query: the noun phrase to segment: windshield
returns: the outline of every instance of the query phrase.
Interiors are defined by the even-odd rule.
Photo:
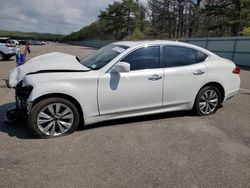
[[[128,48],[127,46],[118,45],[114,44],[110,44],[102,48],[91,54],[87,57],[81,60],[80,63],[85,66],[93,70],[97,70],[105,66],[106,65],[117,56]]]

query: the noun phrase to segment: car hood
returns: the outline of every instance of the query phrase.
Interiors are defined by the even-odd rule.
[[[9,84],[10,87],[14,87],[22,80],[25,75],[30,74],[58,72],[82,72],[91,71],[88,68],[80,64],[76,57],[72,55],[63,53],[55,52],[51,53],[50,53],[43,55],[38,56],[25,63],[25,64],[15,68],[10,71]]]

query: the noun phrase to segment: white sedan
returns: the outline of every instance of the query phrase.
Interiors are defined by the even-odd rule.
[[[39,56],[30,60],[26,64],[11,70],[8,86],[16,89],[16,97],[17,109],[25,111],[28,116],[28,125],[36,137],[45,138],[50,138],[72,133],[81,122],[85,125],[107,120],[121,118],[174,111],[187,110],[193,110],[199,115],[209,115],[215,113],[220,104],[234,96],[239,90],[240,86],[239,69],[233,62],[218,56],[211,52],[197,46],[179,42],[167,41],[141,41],[139,42],[117,42],[100,49],[84,59],[80,60],[74,56],[57,52]]]

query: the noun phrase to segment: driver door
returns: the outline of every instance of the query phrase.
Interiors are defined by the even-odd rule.
[[[160,56],[160,50],[159,46],[151,46],[149,47],[141,48],[134,51],[121,60],[121,62],[126,62],[130,64],[130,72],[118,73],[107,72],[99,78],[98,93],[98,101],[99,105],[100,115],[104,115],[134,111],[160,107],[162,104],[162,99],[163,77],[164,73],[162,68],[159,68]]]

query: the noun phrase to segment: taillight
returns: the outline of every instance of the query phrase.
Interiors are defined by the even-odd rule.
[[[240,74],[240,67],[236,66],[233,71],[234,74]]]
[[[5,44],[6,47],[12,47],[12,45],[10,44]]]

